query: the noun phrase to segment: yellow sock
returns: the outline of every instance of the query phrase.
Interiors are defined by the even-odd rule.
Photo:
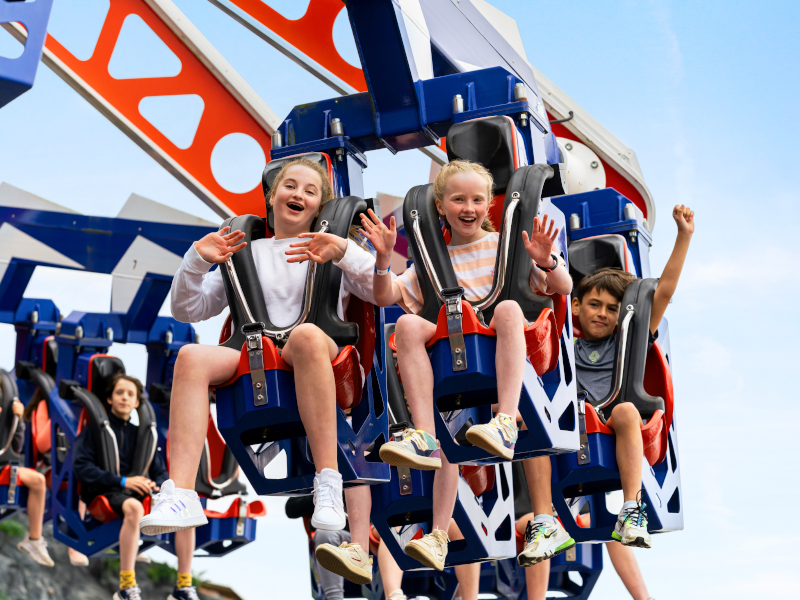
[[[177,572],[177,578],[176,587],[179,589],[192,586],[192,577],[191,573],[187,573]]]
[[[120,570],[120,589],[123,590],[136,586],[135,571],[131,570],[126,571]]]

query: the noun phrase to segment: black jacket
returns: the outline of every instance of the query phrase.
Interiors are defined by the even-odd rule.
[[[96,442],[91,427],[85,427],[76,439],[74,447],[74,472],[81,485],[81,498],[88,503],[97,496],[106,492],[122,490],[121,479],[129,474],[134,457],[138,438],[138,427],[117,417],[109,412],[109,423],[116,437],[119,450],[120,468],[120,476],[104,470],[98,464]],[[168,473],[160,453],[156,451],[147,476],[160,487],[168,478]]]

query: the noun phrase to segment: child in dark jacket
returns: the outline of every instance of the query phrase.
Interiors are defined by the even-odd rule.
[[[155,453],[146,476],[128,476],[134,459],[140,428],[130,423],[130,415],[139,405],[143,397],[143,387],[140,380],[120,372],[112,380],[108,390],[109,424],[115,436],[119,453],[119,475],[104,470],[97,465],[98,443],[90,427],[84,428],[75,441],[74,458],[75,475],[81,484],[81,498],[88,506],[98,496],[105,496],[114,512],[123,519],[120,535],[119,553],[120,557],[120,590],[113,595],[113,600],[126,600],[140,597],[141,591],[136,584],[134,566],[139,547],[139,522],[144,515],[143,501],[152,491],[157,491],[168,478],[168,473],[160,453]],[[192,529],[176,537],[176,549],[179,559],[178,586],[169,598],[175,600],[193,597],[194,589],[191,585],[191,558],[194,548],[194,535]]]

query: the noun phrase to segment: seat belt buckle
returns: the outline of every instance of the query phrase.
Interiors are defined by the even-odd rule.
[[[19,467],[12,463],[10,471],[10,476],[8,489],[8,493],[7,504],[14,504],[16,497],[16,491],[18,484],[18,473]]]
[[[580,447],[577,454],[578,458],[578,464],[581,465],[589,464],[591,460],[590,447],[589,449],[585,412],[585,405],[588,394],[583,392],[578,395],[577,401]]]
[[[243,325],[241,329],[245,337],[245,344],[248,354],[251,379],[254,402],[255,406],[262,406],[268,404],[268,398],[264,368],[263,351],[263,342],[262,337],[265,326],[262,322]]]
[[[239,514],[237,519],[236,530],[236,537],[244,537],[245,522],[247,517],[247,511],[248,503],[245,498],[239,497]]]
[[[445,301],[445,310],[447,318],[448,334],[450,344],[452,363],[452,368],[454,372],[467,370],[467,361],[464,340],[462,319],[463,315],[462,310],[462,301],[464,290],[462,287],[451,288],[443,289],[441,293]]]

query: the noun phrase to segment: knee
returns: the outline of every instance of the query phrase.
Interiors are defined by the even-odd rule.
[[[144,514],[143,506],[139,500],[131,498],[127,500],[123,503],[123,514],[125,519],[131,521],[135,520],[138,523],[143,518]]]
[[[426,342],[423,329],[420,322],[423,320],[415,315],[403,315],[398,320],[395,327],[396,339],[398,346],[412,344],[422,342]]]
[[[504,324],[517,325],[522,323],[523,313],[521,308],[518,303],[512,300],[506,300],[499,303],[495,309],[493,316],[494,324]]]
[[[200,347],[195,344],[187,344],[179,349],[179,350],[174,369],[176,374],[180,372],[190,372],[199,366],[200,366]]]
[[[616,427],[624,426],[631,427],[639,427],[641,424],[641,417],[637,408],[631,402],[623,402],[614,408],[611,416]]]
[[[33,470],[29,479],[30,484],[27,486],[29,490],[38,492],[43,493],[46,489],[46,480],[44,475]]]
[[[315,352],[323,352],[327,357],[328,351],[328,343],[326,334],[317,326],[309,323],[305,323],[298,326],[291,332],[290,337],[293,350],[301,352],[305,355]]]

